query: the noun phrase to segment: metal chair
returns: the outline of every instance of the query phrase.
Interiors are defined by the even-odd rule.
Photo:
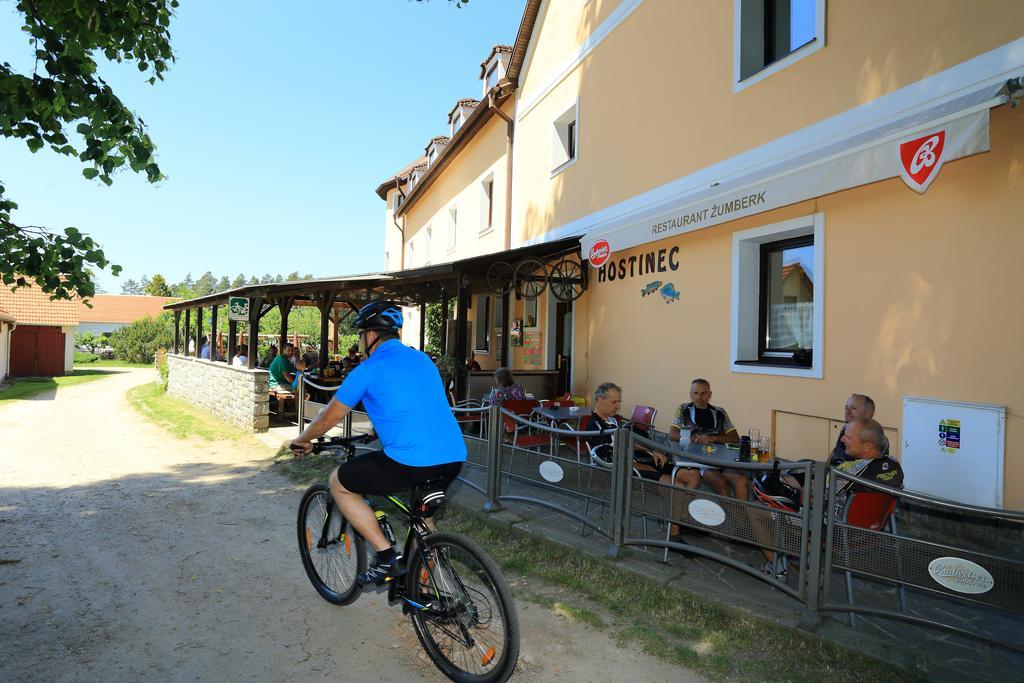
[[[474,423],[479,426],[478,434],[481,439],[485,438],[485,430],[487,421],[486,417],[486,413],[459,413],[455,412],[455,417],[460,426]],[[481,401],[473,399],[465,399],[453,404],[453,408],[478,408],[482,407]]]
[[[650,433],[653,428],[656,415],[658,410],[650,406],[635,405],[630,420],[633,424],[635,433],[650,439]]]

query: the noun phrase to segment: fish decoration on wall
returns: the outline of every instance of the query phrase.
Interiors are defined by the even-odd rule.
[[[641,289],[641,296],[644,297],[657,292],[662,285],[662,281],[656,281],[651,282]]]

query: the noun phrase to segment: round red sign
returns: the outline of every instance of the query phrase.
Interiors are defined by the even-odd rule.
[[[609,258],[611,254],[610,246],[607,240],[601,239],[594,243],[589,253],[588,259],[593,267],[599,267],[605,263]]]

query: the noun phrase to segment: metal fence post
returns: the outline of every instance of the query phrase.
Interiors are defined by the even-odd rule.
[[[344,438],[348,439],[352,437],[352,432],[353,412],[349,411],[346,415],[344,420],[343,433]]]
[[[297,402],[297,418],[299,433],[301,434],[305,426],[304,422],[305,414],[305,397],[304,399],[305,390],[304,375],[300,373],[298,379],[298,383],[296,396]]]
[[[485,477],[486,485],[486,500],[482,508],[489,513],[502,509],[499,501],[501,472],[500,467],[501,439],[501,410],[499,404],[494,404],[489,407],[487,415],[487,436]]]
[[[825,485],[828,478],[829,467],[827,463],[813,462],[810,469],[812,486],[808,494],[809,511],[808,520],[810,538],[802,541],[809,544],[807,550],[808,567],[806,572],[805,605],[802,617],[802,624],[808,627],[816,627],[820,622],[821,585],[827,583],[822,575],[822,571],[829,571],[828,567],[822,567],[822,555],[825,521],[830,513],[829,504],[825,497]]]
[[[631,445],[630,432],[620,427],[614,434],[611,498],[609,506],[612,544],[609,548],[607,554],[614,558],[619,556],[624,541],[626,527],[628,523],[629,512],[626,502],[629,476],[631,471],[631,453],[629,449]]]

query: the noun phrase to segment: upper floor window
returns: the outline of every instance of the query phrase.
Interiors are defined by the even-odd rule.
[[[486,230],[493,227],[493,189],[494,185],[493,176],[489,176],[483,183],[483,192],[484,214],[483,226],[482,230]]]
[[[462,118],[461,113],[455,113],[452,123],[452,132],[453,134],[459,130],[463,122]]]
[[[396,190],[393,196],[393,204],[392,208],[393,212],[397,212],[401,204],[402,196],[400,191]]]
[[[486,74],[486,84],[485,89],[489,91],[496,86],[500,78],[499,69],[500,61],[495,61]]]
[[[409,268],[414,267],[413,259],[414,255],[414,246],[411,240],[406,246],[406,255],[405,268]]]
[[[431,261],[432,228],[428,225],[425,230],[424,262],[425,265],[429,265]]]
[[[448,251],[454,250],[456,246],[458,219],[458,211],[456,206],[449,209],[449,221],[447,247]]]
[[[437,151],[435,147],[432,147],[429,152],[428,157],[428,162],[433,162],[437,155]]]
[[[556,174],[575,161],[578,155],[578,141],[579,137],[578,116],[578,100],[553,122],[552,133],[552,175]]]
[[[777,71],[823,47],[825,40],[825,0],[735,0],[734,89],[738,90],[757,82]]]

